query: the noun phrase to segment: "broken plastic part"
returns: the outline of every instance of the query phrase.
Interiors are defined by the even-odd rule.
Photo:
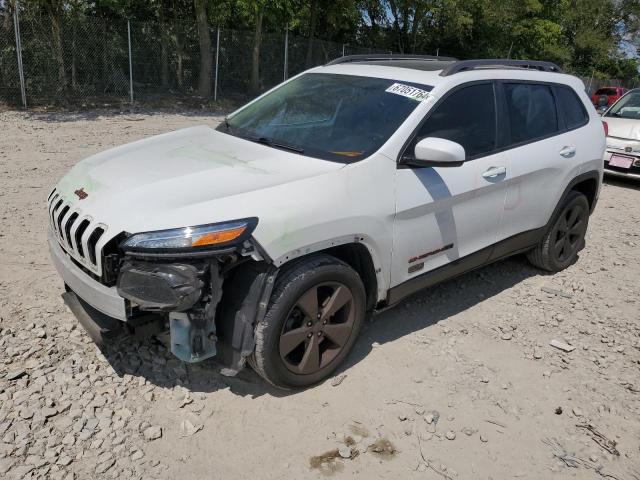
[[[216,345],[217,339],[215,322],[216,310],[222,295],[222,284],[223,280],[217,261],[210,261],[210,290],[211,296],[209,302],[205,305],[204,309],[198,308],[188,313],[178,312],[171,312],[169,316],[171,349],[172,353],[181,360],[192,363],[201,361],[216,355],[217,351]]]
[[[198,269],[194,265],[186,264],[169,264],[153,263],[130,260],[126,260],[121,268],[117,283],[118,294],[138,305],[142,311],[185,311],[192,307],[200,298],[204,284],[200,278]]]

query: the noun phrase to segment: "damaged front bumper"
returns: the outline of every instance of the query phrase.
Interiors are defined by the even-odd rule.
[[[264,315],[276,271],[275,267],[255,250],[248,258],[228,250],[202,258],[153,258],[126,254],[119,265],[116,285],[109,287],[91,277],[75,264],[61,247],[56,238],[49,235],[49,245],[54,265],[64,280],[67,290],[65,301],[95,342],[101,344],[120,323],[123,330],[147,329],[151,334],[169,330],[172,354],[186,362],[197,362],[213,357],[233,373],[244,367],[246,357],[252,353],[255,344],[254,327],[260,316]],[[105,326],[102,316],[120,321]]]
[[[127,308],[125,300],[119,295],[115,287],[108,287],[98,282],[74,264],[70,257],[66,254],[52,233],[49,230],[48,241],[51,257],[55,268],[69,289],[76,293],[76,295],[100,312],[110,317],[123,321],[127,321]]]
[[[215,356],[217,352],[216,345],[217,339],[215,321],[217,307],[222,295],[222,281],[221,268],[218,260],[214,258],[187,263],[169,262],[155,262],[127,257],[120,267],[117,283],[118,293],[141,311],[167,314],[169,326],[172,353],[183,361],[193,363]]]

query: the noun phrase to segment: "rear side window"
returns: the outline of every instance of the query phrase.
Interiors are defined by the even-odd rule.
[[[562,112],[564,119],[566,128],[569,130],[582,126],[588,122],[588,115],[582,103],[574,91],[574,90],[568,87],[558,86],[556,89],[556,96],[558,104],[558,109]]]
[[[504,85],[511,132],[511,145],[533,141],[557,133],[559,129],[556,108],[553,95],[550,87],[546,85],[528,84],[508,83]]]
[[[496,111],[493,85],[488,83],[467,86],[458,90],[446,98],[432,113],[420,129],[416,137],[416,141],[429,137],[443,138],[460,144],[464,147],[467,159],[486,154],[496,149]],[[414,141],[409,154],[413,154]]]
[[[602,89],[598,89],[595,93],[595,95],[599,95],[614,96],[618,94],[617,90],[614,88],[600,88]]]

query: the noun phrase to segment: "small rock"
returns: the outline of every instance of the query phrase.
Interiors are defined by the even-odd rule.
[[[341,457],[346,459],[351,458],[351,449],[350,447],[345,445],[341,445],[338,449],[338,453]]]
[[[451,430],[450,430],[446,432],[445,437],[449,440],[454,440],[456,437],[456,433]]]
[[[146,441],[152,441],[161,438],[162,434],[162,430],[161,427],[157,426],[151,426],[144,430],[143,435]]]
[[[203,426],[202,424],[193,424],[190,420],[186,419],[180,423],[181,437],[188,437],[193,435],[199,431],[202,430]]]
[[[479,439],[480,437],[480,441],[484,443],[488,442],[488,438],[486,437],[482,434],[480,434]]]
[[[578,417],[580,417],[584,415],[583,411],[578,407],[573,407],[572,410],[573,414]]]
[[[503,340],[507,340],[507,341],[512,339],[513,335],[512,336],[512,332],[505,332],[501,335],[501,339]]]
[[[555,412],[556,415],[560,415],[564,412],[563,411],[562,407],[557,407],[554,412]]]
[[[67,466],[72,463],[72,458],[65,454],[64,454],[60,456],[56,462],[56,464],[63,466]]]
[[[17,479],[21,479],[26,478],[26,476],[36,467],[33,465],[21,465],[12,469],[10,473],[14,476],[13,477]]]
[[[115,458],[111,459],[99,464],[96,468],[96,473],[101,474],[105,472],[111,468],[115,463]]]
[[[335,387],[339,386],[344,380],[345,379],[347,375],[345,374],[340,374],[342,375],[338,375],[332,378],[331,383],[332,386]]]
[[[26,420],[30,419],[34,416],[34,412],[30,409],[26,408],[22,408],[24,409],[21,409],[19,414],[21,418]]]
[[[69,433],[61,440],[62,444],[66,445],[71,446],[75,444],[75,438],[73,434],[74,433]]]
[[[17,369],[19,370],[14,370],[9,372],[5,377],[8,380],[12,381],[20,378],[26,374],[26,370],[22,369]]]
[[[135,450],[131,455],[131,457],[130,457],[132,461],[136,461],[142,459],[144,456],[144,452],[140,450]]]
[[[47,418],[53,417],[53,416],[57,415],[58,412],[57,409],[53,408],[43,408],[41,411],[42,415]]]
[[[543,356],[542,352],[538,349],[536,349],[538,348],[534,349],[533,356],[534,359],[538,360],[543,358]]]
[[[3,475],[7,473],[11,468],[13,465],[15,461],[13,459],[9,458],[2,458],[4,459],[0,459],[0,474]]]
[[[562,350],[562,351],[569,352],[573,351],[576,347],[560,341],[556,339],[554,339],[550,341],[549,345],[555,348]]]
[[[573,295],[565,292],[561,290],[549,287],[543,287],[545,286],[541,287],[541,291],[557,296],[559,296],[565,298],[569,298],[569,299],[573,297]]]

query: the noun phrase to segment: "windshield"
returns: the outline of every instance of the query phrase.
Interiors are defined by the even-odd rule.
[[[607,117],[614,117],[632,119],[640,119],[640,90],[638,91],[632,91],[620,99],[606,114]]]
[[[346,163],[361,160],[380,148],[422,100],[426,99],[432,87],[387,79],[333,74],[308,73],[292,80],[238,112],[218,127],[219,131],[274,147],[318,158]]]

